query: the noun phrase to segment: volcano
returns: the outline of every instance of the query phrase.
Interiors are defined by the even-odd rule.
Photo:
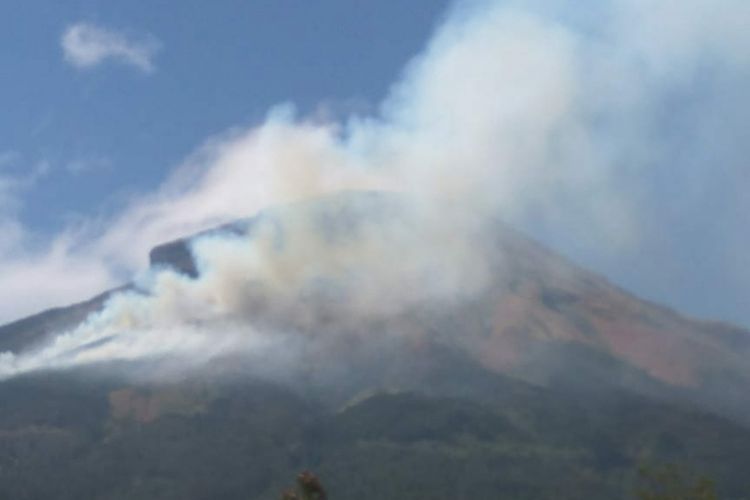
[[[621,498],[630,498],[638,465],[648,460],[676,462],[710,473],[729,497],[738,497],[745,487],[742,466],[750,460],[750,366],[750,332],[731,325],[689,318],[660,305],[644,301],[494,219],[481,224],[483,255],[490,256],[481,291],[438,304],[418,301],[387,315],[342,322],[335,294],[269,312],[262,303],[254,304],[253,315],[288,329],[299,328],[302,314],[305,329],[337,332],[308,353],[285,378],[245,371],[242,357],[226,354],[199,372],[161,380],[121,375],[130,371],[148,372],[148,363],[118,363],[115,370],[102,365],[30,373],[0,382],[0,498],[272,498],[297,469],[309,467],[319,471],[333,498]],[[113,296],[139,289],[131,283],[73,306],[51,310],[0,327],[0,351],[23,353],[38,348],[106,306]],[[284,207],[285,212],[311,214],[331,236],[355,231],[364,216],[393,217],[391,197],[373,193],[348,193]],[[268,220],[285,227],[275,208],[256,216],[159,246],[150,252],[151,268],[201,279],[202,267],[195,255],[194,242],[206,237],[250,238]],[[400,332],[379,341],[380,331]]]

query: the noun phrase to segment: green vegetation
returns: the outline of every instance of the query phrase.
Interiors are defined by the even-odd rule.
[[[460,398],[410,393],[378,393],[350,405],[322,406],[309,391],[304,397],[276,385],[245,381],[207,386],[187,383],[168,387],[131,387],[128,401],[139,406],[144,400],[159,411],[131,412],[113,406],[110,395],[124,388],[119,384],[88,383],[83,377],[52,375],[0,383],[0,498],[17,500],[98,498],[103,500],[128,499],[277,499],[298,471],[310,468],[323,479],[330,499],[514,499],[633,499],[636,490],[642,499],[741,499],[746,491],[745,467],[750,461],[750,431],[725,420],[624,395],[594,398],[523,390],[517,383],[500,378],[494,387],[496,403],[478,403]],[[672,490],[655,488],[666,475],[638,475],[638,464],[644,462],[683,462],[687,470],[699,470],[716,479],[715,495],[706,482],[685,480]]]
[[[639,476],[640,484],[636,493],[639,500],[718,500],[714,481],[706,477],[693,478],[675,465],[667,465],[659,467],[643,466],[639,469]]]

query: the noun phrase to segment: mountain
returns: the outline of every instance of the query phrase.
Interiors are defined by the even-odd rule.
[[[491,253],[490,279],[481,292],[446,304],[416,303],[388,317],[358,321],[358,335],[335,335],[293,373],[277,378],[248,371],[241,355],[227,354],[200,372],[162,381],[119,376],[123,372],[148,373],[147,362],[34,373],[0,382],[0,498],[274,498],[300,469],[311,468],[321,476],[333,498],[631,498],[637,466],[645,462],[675,462],[707,473],[717,481],[724,498],[741,498],[749,489],[743,466],[750,461],[750,369],[745,362],[750,351],[750,333],[734,326],[688,318],[661,306],[643,301],[538,244],[494,219],[482,228]],[[82,321],[128,285],[75,306],[48,311],[0,328],[0,351],[21,352]],[[347,230],[376,208],[390,217],[390,202],[375,194],[352,193],[296,205],[290,210],[323,214],[326,224]],[[196,279],[201,273],[192,255],[192,237],[157,246],[150,254],[152,268],[169,267]],[[200,235],[252,235],[262,219],[275,216],[274,210]],[[273,313],[263,320],[294,326],[295,306],[284,314]],[[335,331],[325,302],[315,320]],[[374,342],[385,329],[409,333]]]

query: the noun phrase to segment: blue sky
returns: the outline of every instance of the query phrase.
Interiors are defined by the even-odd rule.
[[[273,104],[291,100],[304,113],[323,103],[367,106],[379,101],[408,59],[421,49],[446,7],[446,1],[415,0],[405,8],[398,2],[367,2],[325,1],[321,2],[231,1],[206,2],[195,0],[176,2],[131,1],[125,2],[85,1],[58,2],[33,0],[5,2],[0,7],[0,63],[5,70],[0,121],[0,151],[13,152],[20,157],[13,167],[24,171],[45,162],[50,168],[28,196],[23,213],[24,222],[44,231],[58,227],[65,218],[111,206],[125,193],[152,188],[164,179],[169,171],[207,138],[230,127],[258,123]],[[82,70],[65,62],[59,40],[67,26],[83,22],[132,35],[134,41],[153,36],[161,47],[153,56],[154,72],[146,73],[126,64],[110,61]]]
[[[450,1],[423,0],[371,2],[344,0],[302,1],[130,1],[126,2],[29,0],[4,2],[0,7],[0,65],[3,69],[0,106],[0,225],[7,237],[0,247],[0,269],[7,278],[0,283],[8,295],[0,319],[5,321],[40,308],[73,302],[135,273],[137,259],[119,254],[110,247],[132,241],[134,254],[142,254],[158,235],[139,241],[136,234],[108,234],[101,226],[121,226],[149,200],[174,189],[172,178],[208,143],[219,140],[221,152],[200,164],[209,172],[238,141],[233,134],[264,124],[269,110],[281,103],[293,103],[299,116],[346,123],[348,115],[377,116],[399,106],[401,91],[409,104],[385,121],[408,122],[413,117],[441,120],[420,107],[455,107],[481,115],[485,104],[519,97],[502,89],[511,84],[513,65],[494,73],[489,65],[474,73],[447,75],[456,81],[442,87],[422,81],[424,75],[439,75],[445,48],[471,24],[451,30],[444,27]],[[565,85],[567,72],[588,68],[570,77],[595,89],[585,101],[576,96],[564,120],[586,114],[585,132],[597,150],[584,156],[604,158],[602,171],[577,171],[559,178],[542,169],[533,175],[493,176],[499,191],[512,184],[503,215],[545,243],[641,295],[693,314],[750,324],[750,231],[746,215],[750,209],[750,130],[750,39],[742,33],[750,10],[741,0],[728,0],[717,9],[705,0],[668,1],[616,0],[571,8],[565,0],[514,2],[472,2],[476,4],[509,5],[526,13],[500,25],[531,52],[562,30],[561,43],[571,45],[558,53],[555,43],[540,52],[540,68],[557,68],[550,76]],[[528,112],[530,129],[545,132],[543,114],[533,101]],[[49,272],[51,282],[80,281],[81,286],[51,286],[29,271]],[[420,52],[428,69],[403,71]],[[543,97],[560,89],[539,87],[534,79],[527,82]],[[190,227],[183,221],[169,225],[170,231]],[[555,67],[566,56],[574,59],[570,66]],[[475,126],[462,115],[456,123]],[[565,185],[560,191],[539,185]],[[470,101],[475,89],[482,100]]]
[[[367,2],[331,1],[316,2],[236,1],[127,2],[34,0],[5,2],[0,5],[0,65],[5,68],[0,101],[0,221],[6,218],[23,237],[7,235],[0,249],[9,246],[8,240],[23,239],[4,255],[4,266],[20,275],[46,254],[57,238],[71,226],[113,216],[134,196],[153,191],[191,154],[212,137],[233,128],[259,124],[272,106],[290,101],[303,114],[319,112],[336,113],[376,106],[409,59],[423,47],[447,8],[447,0],[415,0],[405,8],[400,2]],[[61,41],[68,28],[82,24],[97,27],[137,44],[151,40],[157,48],[149,56],[154,68],[149,72],[116,57],[82,68],[66,60]],[[97,286],[111,284],[111,279],[92,277],[90,286],[46,294],[41,290],[19,288],[20,309],[14,303],[0,314],[0,322],[42,308],[80,300]],[[114,280],[129,279],[130,270],[115,275]],[[6,292],[12,297],[18,280]]]

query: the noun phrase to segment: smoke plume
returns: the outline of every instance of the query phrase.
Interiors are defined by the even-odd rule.
[[[643,231],[642,186],[639,182],[675,153],[667,139],[671,121],[662,119],[665,101],[685,90],[707,67],[719,82],[746,82],[750,63],[750,6],[744,2],[610,0],[593,4],[588,12],[567,2],[466,2],[457,4],[422,53],[410,63],[374,116],[353,116],[336,123],[298,117],[288,104],[272,110],[263,124],[249,130],[233,130],[208,142],[155,193],[133,201],[118,217],[72,229],[55,243],[58,259],[93,263],[91,273],[110,283],[144,266],[149,247],[263,211],[246,235],[210,234],[193,242],[192,250],[201,274],[195,279],[167,269],[151,269],[138,275],[133,289],[114,295],[103,308],[79,326],[26,353],[0,353],[0,378],[41,369],[65,368],[112,361],[163,359],[194,367],[229,353],[277,353],[279,343],[296,338],[315,339],[329,332],[355,331],[357,323],[392,317],[416,305],[441,306],[482,292],[490,283],[495,261],[483,235],[490,220],[501,219],[616,252],[638,246]],[[695,106],[713,110],[720,87],[707,85]],[[352,191],[380,191],[383,195],[355,195]],[[321,199],[322,194],[348,193]]]

